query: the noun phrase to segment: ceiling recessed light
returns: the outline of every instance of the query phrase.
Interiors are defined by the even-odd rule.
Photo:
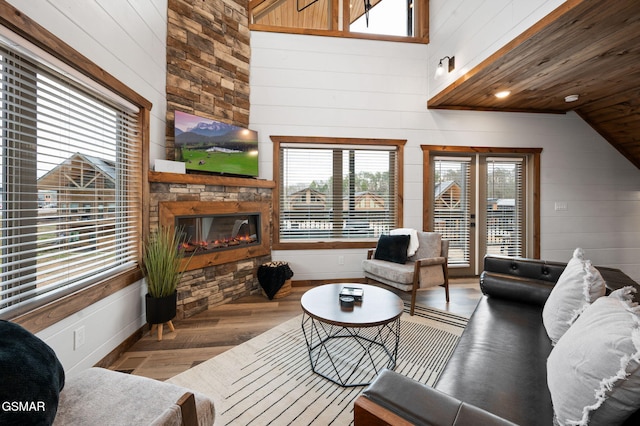
[[[511,92],[507,90],[508,91],[502,91],[495,93],[495,95],[494,96],[500,99],[501,99],[505,98],[509,96]]]
[[[573,95],[569,95],[564,98],[565,102],[567,102],[568,103],[577,101],[579,99],[579,95],[575,94],[571,94]]]

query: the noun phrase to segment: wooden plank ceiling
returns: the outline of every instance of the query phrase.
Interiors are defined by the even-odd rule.
[[[556,113],[564,113],[573,110],[588,123],[636,166],[640,169],[640,0],[568,0],[560,7],[428,101],[428,108]],[[510,90],[510,96],[499,100],[493,94],[503,90]],[[580,95],[576,102],[565,102],[565,96]]]

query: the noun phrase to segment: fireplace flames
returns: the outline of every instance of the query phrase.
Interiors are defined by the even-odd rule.
[[[187,253],[206,251],[251,244],[257,242],[257,238],[255,236],[247,235],[240,235],[233,238],[227,238],[219,240],[207,241],[197,241],[195,242],[191,241],[182,243],[181,248]]]

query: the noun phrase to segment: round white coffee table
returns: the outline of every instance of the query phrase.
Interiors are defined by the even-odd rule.
[[[349,283],[320,285],[306,292],[300,299],[303,311],[302,326],[308,350],[312,370],[317,374],[335,383],[345,387],[369,385],[382,368],[394,369],[396,364],[400,334],[400,318],[404,309],[402,300],[390,291],[370,285]],[[364,290],[363,298],[352,307],[342,307],[338,296],[344,287],[356,287]]]

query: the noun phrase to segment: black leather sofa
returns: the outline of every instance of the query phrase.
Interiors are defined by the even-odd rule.
[[[549,293],[565,268],[566,263],[496,256],[487,256],[484,261],[484,271],[479,279],[483,295],[445,368],[433,388],[418,383],[390,370],[383,371],[355,402],[354,419],[356,425],[405,424],[430,425],[553,425],[553,408],[546,380],[546,360],[553,347],[542,323],[542,310]],[[597,267],[607,284],[608,292],[629,285],[640,290],[640,286],[618,269]],[[627,420],[625,425],[640,424],[640,410]]]

